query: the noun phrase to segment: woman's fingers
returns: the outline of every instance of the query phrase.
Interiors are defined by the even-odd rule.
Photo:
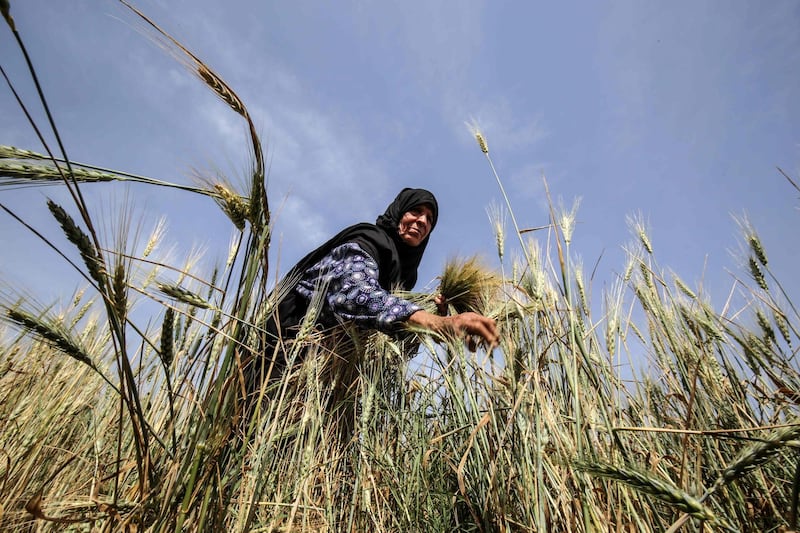
[[[476,335],[482,338],[488,349],[492,349],[497,345],[499,338],[496,323],[494,320],[473,312],[468,312],[454,316],[456,329],[466,334],[472,335]]]
[[[413,325],[442,333],[449,333],[464,337],[480,337],[481,342],[490,350],[498,345],[499,337],[496,322],[492,319],[474,312],[468,312],[446,317],[438,316],[423,310],[418,310],[409,317],[408,322]],[[469,348],[474,349],[474,339],[468,338],[471,343]]]
[[[434,302],[436,305],[438,314],[442,316],[447,316],[447,300],[443,294],[439,293],[434,298]]]

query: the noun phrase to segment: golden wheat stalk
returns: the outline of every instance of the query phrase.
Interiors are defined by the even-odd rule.
[[[253,154],[256,159],[255,174],[263,180],[264,174],[264,163],[260,140],[248,111],[242,101],[229,85],[200,59],[143,13],[124,0],[120,0],[122,4],[126,6],[148,24],[176,49],[180,51],[189,62],[192,69],[203,82],[212,89],[216,95],[247,121],[254,150]],[[260,197],[254,192],[253,197]]]
[[[495,273],[483,265],[476,256],[466,259],[454,258],[447,261],[440,277],[439,292],[445,299],[447,305],[451,307],[458,313],[469,311],[484,313],[489,299],[494,291],[499,285],[499,280]]]

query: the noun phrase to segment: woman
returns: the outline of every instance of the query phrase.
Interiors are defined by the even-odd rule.
[[[477,313],[469,312],[451,316],[440,316],[426,311],[416,304],[391,294],[393,288],[411,290],[416,282],[418,267],[438,217],[438,202],[428,190],[404,188],[374,224],[363,223],[348,227],[299,261],[279,285],[280,294],[286,294],[280,300],[276,311],[267,322],[266,362],[272,361],[272,369],[263,368],[261,377],[281,375],[285,363],[285,343],[295,338],[312,301],[320,296],[319,313],[314,322],[325,329],[344,323],[352,323],[364,329],[373,329],[390,334],[399,333],[409,324],[436,332],[479,336],[489,350],[497,344],[498,336],[495,321]]]

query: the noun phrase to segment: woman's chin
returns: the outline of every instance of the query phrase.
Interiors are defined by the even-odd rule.
[[[404,235],[402,236],[401,237],[402,241],[407,245],[411,247],[416,247],[420,245],[422,240],[417,237],[408,235]]]

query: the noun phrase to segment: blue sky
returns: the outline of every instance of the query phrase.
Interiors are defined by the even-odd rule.
[[[658,261],[694,287],[702,285],[715,302],[723,302],[739,267],[736,215],[746,214],[763,239],[772,265],[796,299],[800,293],[795,271],[800,259],[798,195],[775,167],[798,179],[800,172],[800,5],[797,1],[557,2],[403,1],[273,2],[141,1],[135,4],[219,73],[246,103],[264,139],[270,164],[268,192],[275,218],[273,261],[284,272],[297,258],[348,223],[374,219],[403,186],[427,187],[440,199],[441,214],[420,273],[419,289],[433,280],[449,256],[480,254],[496,262],[494,239],[486,208],[503,202],[500,191],[465,122],[476,121],[483,131],[521,227],[542,226],[549,221],[541,177],[545,176],[554,199],[568,206],[581,197],[573,246],[588,272],[601,256],[594,293],[624,268],[624,246],[632,239],[625,219],[639,212],[648,225]],[[33,58],[71,159],[187,184],[195,172],[243,183],[248,165],[245,125],[200,82],[142,32],[140,23],[121,4],[109,1],[11,0],[11,12]],[[211,201],[177,192],[106,185],[84,189],[99,220],[114,221],[125,202],[133,202],[144,234],[164,214],[176,264],[194,248],[204,248],[207,265],[225,259],[233,228]],[[69,295],[80,282],[58,259],[5,213],[0,213],[0,278],[45,300]],[[0,190],[0,201],[50,237],[61,238],[45,207],[45,196],[70,204],[59,188]],[[5,84],[0,91],[0,144],[42,150]],[[42,125],[34,93],[10,31],[0,29],[0,63]]]

